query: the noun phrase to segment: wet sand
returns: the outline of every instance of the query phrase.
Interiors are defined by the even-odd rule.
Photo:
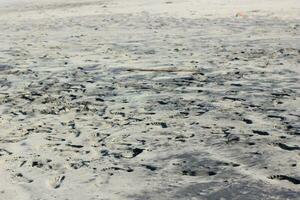
[[[115,200],[178,199],[186,200],[281,199],[300,199],[300,123],[300,83],[300,4],[295,0],[280,1],[234,0],[226,2],[221,0],[157,1],[78,1],[50,1],[26,0],[0,4],[0,177],[0,200],[88,199]]]

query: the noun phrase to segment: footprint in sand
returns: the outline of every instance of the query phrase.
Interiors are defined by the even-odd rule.
[[[300,184],[300,179],[298,178],[292,177],[285,175],[274,175],[267,177],[270,179],[281,180],[285,180],[290,182],[294,184]]]
[[[21,173],[18,173],[16,174],[12,177],[15,181],[20,182],[27,183],[31,183],[35,180],[29,178],[25,176]]]
[[[60,176],[56,176],[49,179],[48,183],[51,188],[56,189],[60,187],[65,178],[65,176],[63,175],[58,175]]]

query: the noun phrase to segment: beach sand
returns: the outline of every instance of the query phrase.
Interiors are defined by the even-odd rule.
[[[175,0],[129,0],[92,1],[74,0],[57,1],[20,0],[0,2],[0,200],[168,200],[221,200],[300,199],[300,87],[300,5],[298,0],[189,0],[185,1]]]

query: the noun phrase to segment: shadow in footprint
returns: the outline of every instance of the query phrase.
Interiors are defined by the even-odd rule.
[[[285,150],[291,151],[296,150],[300,150],[300,147],[296,146],[289,146],[285,144],[281,143],[273,143],[282,149]]]
[[[286,175],[273,175],[268,177],[269,179],[284,180],[288,181],[294,184],[300,184],[300,179],[291,177]]]

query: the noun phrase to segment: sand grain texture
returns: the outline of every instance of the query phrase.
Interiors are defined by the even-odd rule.
[[[1,2],[0,7],[0,129],[0,200],[73,199],[102,200],[127,199],[144,200],[149,199],[208,200],[296,199],[300,198],[300,119],[299,72],[300,54],[300,6],[298,0],[274,1],[242,0],[223,1],[219,0],[157,1],[136,0],[88,1],[76,0],[57,1],[20,0]]]

